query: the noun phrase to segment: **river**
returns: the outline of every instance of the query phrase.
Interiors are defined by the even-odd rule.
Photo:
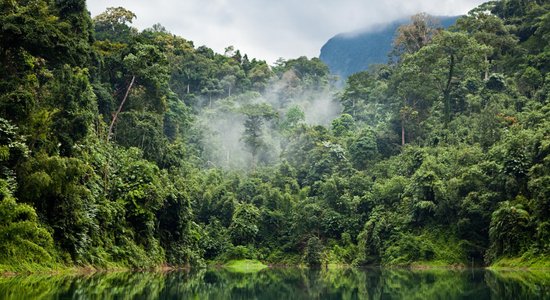
[[[211,268],[192,271],[149,272],[113,272],[78,275],[35,275],[0,277],[0,299],[7,299],[255,299],[550,299],[550,272],[470,270],[451,270],[443,269],[414,271],[401,269],[350,269],[312,270],[293,268],[272,268],[253,273],[233,273],[223,269]]]

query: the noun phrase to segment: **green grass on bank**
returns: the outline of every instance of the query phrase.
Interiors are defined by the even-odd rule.
[[[268,266],[257,260],[244,259],[242,260],[232,260],[224,264],[223,267],[229,271],[237,273],[253,273],[258,272],[268,267]]]
[[[501,258],[494,263],[488,268],[492,269],[550,269],[550,256],[546,255],[542,255],[536,256],[527,253],[522,256],[514,258]]]
[[[67,274],[92,273],[98,271],[126,271],[133,269],[126,266],[115,264],[101,267],[93,266],[70,266],[59,263],[42,264],[34,263],[20,263],[16,264],[0,264],[0,275],[21,274]],[[526,254],[521,257],[513,258],[502,258],[497,261],[487,268],[493,271],[536,270],[550,270],[550,256],[532,255]],[[230,260],[225,263],[221,264],[223,268],[231,272],[240,273],[253,273],[258,272],[268,267],[267,265],[258,260],[250,259],[237,259]],[[433,260],[431,261],[414,261],[401,267],[407,267],[413,269],[453,269],[468,268],[469,265],[457,263],[450,263],[444,260]],[[340,269],[353,268],[353,265],[337,262],[329,262],[326,266],[330,269]],[[299,263],[289,262],[285,264],[278,263],[282,266],[304,266]],[[400,267],[397,265],[382,265],[386,267]],[[167,266],[159,266],[150,270],[165,268]]]
[[[123,264],[111,263],[102,266],[86,265],[69,265],[61,263],[53,262],[45,264],[22,262],[18,263],[8,264],[0,264],[0,276],[7,275],[16,275],[31,274],[36,275],[40,274],[55,275],[72,275],[93,273],[100,272],[126,272],[134,270],[159,270],[172,269],[172,267],[162,265],[154,266],[147,268],[137,268],[128,266]]]
[[[18,263],[6,264],[0,264],[0,274],[19,274],[42,273],[70,273],[75,272],[76,268],[71,266],[67,266],[59,263],[53,263],[51,262],[42,264],[38,263],[24,262],[16,262]]]

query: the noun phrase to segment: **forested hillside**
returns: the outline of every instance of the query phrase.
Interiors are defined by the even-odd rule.
[[[329,68],[332,74],[338,75],[343,82],[351,75],[358,72],[366,71],[371,67],[378,64],[387,64],[392,51],[393,42],[397,29],[401,26],[410,23],[409,18],[397,20],[393,22],[376,26],[355,32],[341,33],[328,40],[321,48],[319,57]],[[433,17],[435,27],[448,28],[456,22],[458,16],[449,16],[445,17]]]
[[[329,263],[362,265],[463,264],[511,263],[526,266],[550,266],[550,8],[548,1],[502,0],[485,4],[461,18],[448,30],[437,30],[425,16],[399,28],[394,45],[395,63],[350,76],[343,90],[335,90],[328,68],[318,58],[287,59],[270,66],[229,46],[223,55],[174,35],[158,24],[141,32],[131,26],[136,15],[123,8],[111,8],[92,19],[83,0],[62,1],[2,1],[0,13],[0,271],[32,270],[65,265],[142,268],[162,265],[197,265],[236,258],[253,258],[272,263],[319,265]]]

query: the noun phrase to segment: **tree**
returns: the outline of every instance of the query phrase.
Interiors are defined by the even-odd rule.
[[[274,111],[272,107],[265,103],[253,104],[246,105],[241,108],[241,112],[246,116],[244,123],[245,130],[242,138],[248,151],[252,154],[252,170],[255,170],[256,166],[256,159],[260,150],[266,146],[263,136],[263,127],[264,121],[269,120],[277,116],[276,112]]]
[[[432,42],[415,53],[405,57],[402,64],[399,68],[396,76],[399,94],[404,100],[403,108],[411,107],[414,111],[419,101],[429,104],[437,99],[443,102],[443,118],[445,125],[451,120],[453,111],[464,111],[463,95],[459,94],[464,90],[461,85],[469,81],[480,81],[485,70],[485,55],[490,48],[480,45],[477,41],[463,33],[456,33],[444,31],[434,37]]]
[[[197,239],[195,226],[192,222],[193,218],[193,213],[188,191],[191,188],[187,186],[188,182],[182,178],[171,178],[170,183],[174,182],[174,185],[169,187],[169,191],[161,209],[157,213],[159,237],[162,246],[166,252],[166,257],[168,262],[173,264],[180,265],[192,263],[197,263],[201,259],[197,250],[199,241]]]
[[[112,162],[112,184],[108,198],[121,214],[117,215],[118,219],[112,230],[113,234],[124,234],[127,238],[118,240],[117,247],[128,247],[133,250],[136,258],[146,253],[147,260],[142,262],[136,261],[135,265],[159,264],[164,258],[164,251],[161,247],[158,234],[159,226],[158,216],[170,193],[172,197],[176,196],[165,172],[160,170],[156,164],[143,159],[138,149],[132,148],[118,154],[117,159]]]
[[[260,92],[264,92],[267,85],[268,81],[273,75],[273,73],[265,61],[257,61],[253,59],[250,65],[250,69],[247,74],[247,76],[251,83],[254,90]]]
[[[513,256],[519,254],[522,249],[526,246],[527,239],[532,235],[530,225],[530,214],[521,203],[515,203],[508,201],[503,201],[499,206],[497,210],[493,212],[490,225],[489,234],[491,241],[491,245],[486,258],[488,262],[492,262],[498,257],[502,255],[509,255]]]
[[[147,109],[157,112],[163,112],[166,108],[166,98],[165,93],[168,92],[168,81],[169,77],[166,58],[164,54],[155,46],[142,44],[136,44],[134,50],[123,58],[123,62],[126,74],[126,78],[130,79],[123,97],[120,102],[117,111],[113,114],[107,137],[108,141],[112,135],[118,116],[121,112],[129,96],[132,96],[131,92],[135,82],[145,89],[145,99],[136,98],[132,106]],[[136,101],[141,100],[141,102]]]
[[[379,155],[377,146],[376,141],[375,132],[371,127],[366,127],[360,131],[360,133],[353,138],[349,147],[349,151],[351,162],[353,163],[354,167],[360,170],[364,170],[369,164],[371,162],[377,159]]]
[[[14,125],[6,119],[0,118],[0,178],[10,181],[14,181],[13,174],[14,176],[14,169],[28,158],[29,154],[29,150],[25,142],[25,138],[18,133],[18,127]]]
[[[350,134],[353,130],[355,126],[355,121],[353,117],[351,115],[347,114],[342,114],[341,116],[333,120],[331,124],[332,126],[332,132],[333,130],[335,136],[345,136]]]
[[[357,121],[364,121],[373,126],[384,121],[384,114],[391,110],[391,103],[388,103],[387,90],[387,80],[383,78],[384,68],[374,72],[368,71],[356,73],[348,77],[344,91],[340,99],[340,103],[342,104],[344,113],[349,114]]]
[[[304,123],[305,119],[305,115],[302,109],[299,106],[295,105],[288,109],[284,117],[279,126],[284,134],[291,134],[296,128]]]
[[[512,53],[517,45],[518,39],[510,33],[503,20],[494,15],[481,11],[482,12],[474,11],[469,12],[468,16],[463,17],[458,19],[455,27],[462,31],[466,32],[481,44],[491,47],[491,51],[487,51],[485,57],[487,70],[486,68],[484,79],[488,81],[490,68],[492,68],[492,72],[502,72],[506,66],[495,66],[494,62],[499,60],[504,55]]]
[[[26,263],[30,264],[34,264],[38,263],[46,265],[51,263],[55,260],[53,239],[49,232],[41,224],[33,207],[27,204],[18,203],[9,190],[8,182],[0,178],[0,264],[5,265],[14,265]]]
[[[411,23],[400,26],[397,30],[396,38],[394,39],[393,46],[392,55],[398,57],[399,59],[405,54],[413,54],[429,43],[439,30],[437,27],[437,22],[435,18],[425,13],[419,13],[411,16]]]
[[[25,263],[34,263],[49,264],[55,260],[53,238],[46,228],[42,225],[34,208],[28,204],[19,203],[13,195],[17,188],[14,169],[28,158],[29,150],[25,144],[25,140],[16,132],[18,128],[5,119],[0,118],[0,265],[15,265]]]
[[[257,207],[252,204],[246,203],[241,203],[236,206],[229,229],[230,234],[234,245],[245,245],[253,243],[259,230],[258,224],[259,222],[260,212]]]
[[[309,238],[304,252],[304,260],[308,266],[313,267],[321,267],[323,260],[322,256],[323,246],[320,239],[314,235],[313,237]]]
[[[322,90],[327,85],[330,72],[328,67],[318,58],[309,59],[304,56],[294,59],[283,61],[279,67],[273,68],[276,74],[281,77],[288,73],[290,70],[295,75],[297,80],[300,80],[303,84],[305,89],[310,89],[314,91]]]
[[[67,65],[56,72],[56,81],[52,89],[52,95],[55,99],[53,105],[59,109],[52,115],[53,122],[52,126],[53,132],[56,137],[59,144],[59,153],[64,156],[72,156],[75,144],[82,142],[91,131],[92,123],[97,112],[97,106],[96,99],[89,81],[89,75],[87,69],[75,68],[71,68]]]
[[[97,178],[92,168],[80,159],[55,156],[49,157],[42,154],[25,162],[21,167],[21,175],[19,181],[21,187],[18,192],[19,199],[34,206],[40,218],[44,220],[53,230],[53,236],[57,245],[64,251],[69,254],[72,261],[78,263],[86,262],[96,241],[94,237],[98,235],[98,226],[96,217],[97,203],[90,189]]]
[[[121,113],[117,127],[117,131],[124,134],[117,135],[117,143],[125,147],[136,147],[142,150],[145,158],[149,160],[157,163],[157,165],[162,166],[165,158],[169,150],[168,146],[169,142],[163,133],[163,123],[160,115],[148,112],[131,111]]]
[[[131,38],[137,34],[137,30],[129,26],[137,16],[132,12],[122,7],[109,7],[102,13],[93,18],[95,31],[95,37],[99,40],[108,40],[112,42],[127,43],[131,40]]]

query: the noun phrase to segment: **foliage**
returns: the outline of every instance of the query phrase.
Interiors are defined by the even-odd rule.
[[[238,245],[245,245],[254,242],[256,236],[259,230],[257,224],[259,220],[260,214],[259,210],[255,206],[247,203],[243,203],[236,206],[229,229],[230,234],[232,238],[233,244]]]
[[[304,260],[307,265],[311,267],[320,267],[323,261],[322,255],[323,247],[321,242],[320,239],[314,236],[314,237],[309,238],[307,242],[304,256]]]
[[[428,15],[418,15],[398,30],[395,42],[397,61],[350,76],[343,90],[335,92],[329,69],[318,59],[302,57],[278,61],[275,66],[250,58],[230,45],[222,55],[172,34],[159,24],[142,32],[130,26],[136,15],[122,7],[110,9],[91,20],[83,1],[8,1],[0,5],[0,249],[0,270],[20,270],[61,264],[143,268],[161,265],[203,265],[208,261],[247,259],[315,266],[326,264],[453,265],[522,263],[545,265],[550,252],[550,77],[548,67],[548,3],[505,0],[483,5],[461,18],[448,30],[437,29]],[[313,120],[316,110],[335,110],[328,120]],[[214,144],[210,138],[215,135],[221,138]]]
[[[55,258],[55,253],[52,236],[44,227],[40,225],[36,212],[32,207],[26,204],[18,203],[9,190],[7,182],[0,179],[0,195],[2,199],[0,202],[0,234],[1,238],[0,249],[0,265],[11,265],[18,269],[18,265],[35,264],[51,265]]]

